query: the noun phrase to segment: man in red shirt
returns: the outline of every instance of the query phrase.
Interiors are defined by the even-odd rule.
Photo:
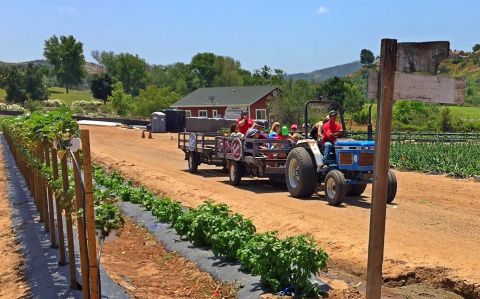
[[[334,144],[337,138],[343,136],[343,129],[340,124],[336,122],[336,118],[337,112],[333,109],[329,114],[329,121],[323,125],[323,130],[322,143],[325,148],[324,157],[324,161],[327,165],[335,162],[335,160],[332,156],[332,152]]]
[[[248,115],[247,111],[242,111],[241,114],[240,118],[237,121],[239,132],[245,135],[246,135],[247,132],[249,128],[251,128],[253,125],[253,120],[248,117]]]

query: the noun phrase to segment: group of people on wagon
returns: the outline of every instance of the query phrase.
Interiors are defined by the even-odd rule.
[[[231,137],[235,137],[253,139],[278,140],[290,140],[293,144],[304,138],[297,130],[298,126],[295,124],[290,125],[290,131],[287,126],[283,126],[278,122],[273,123],[268,134],[264,132],[268,122],[259,120],[253,121],[248,115],[247,111],[243,111],[236,123],[231,125],[229,135]],[[326,164],[335,162],[333,155],[333,151],[336,140],[344,135],[344,131],[341,125],[336,121],[337,113],[335,110],[331,110],[326,118],[314,124],[308,136],[308,137],[316,140],[320,140],[325,149],[324,154],[324,160]],[[266,142],[259,145],[259,149],[288,149],[289,145],[285,143],[270,143]],[[248,142],[245,147],[252,149],[254,144]]]

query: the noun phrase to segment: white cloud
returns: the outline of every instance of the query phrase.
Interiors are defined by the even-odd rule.
[[[316,14],[320,15],[328,13],[330,10],[325,6],[321,6],[316,10]]]
[[[70,6],[61,6],[63,7],[59,7],[58,10],[61,14],[67,15],[71,15],[76,13],[77,11],[74,7]]]

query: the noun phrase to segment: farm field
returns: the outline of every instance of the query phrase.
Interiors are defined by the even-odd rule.
[[[176,134],[154,134],[155,139],[141,139],[141,131],[118,128],[88,127],[90,131],[93,156],[96,162],[119,170],[126,176],[134,179],[153,191],[165,194],[193,208],[206,199],[227,203],[233,210],[251,219],[260,231],[278,230],[281,236],[305,233],[310,233],[332,258],[330,267],[364,277],[366,266],[370,200],[369,196],[350,198],[342,208],[328,206],[322,194],[309,200],[298,200],[290,197],[287,191],[270,185],[265,180],[250,180],[237,187],[229,186],[227,176],[219,170],[201,165],[198,175],[187,173],[183,153],[177,147]],[[428,279],[439,280],[448,278],[459,283],[464,280],[480,283],[480,253],[477,248],[480,241],[480,208],[476,198],[480,191],[480,183],[470,180],[458,180],[442,176],[435,176],[418,173],[396,171],[399,185],[396,201],[387,208],[387,226],[384,274],[394,280],[408,273],[420,274],[422,266]],[[372,190],[367,187],[366,196]]]

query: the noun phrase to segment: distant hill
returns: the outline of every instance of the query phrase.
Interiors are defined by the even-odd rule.
[[[14,63],[8,62],[4,62],[0,61],[0,67],[3,66],[14,66],[18,65],[19,66],[23,66],[28,64],[31,63],[35,65],[42,66],[49,66],[48,62],[46,60],[42,59],[43,60],[35,60],[24,62],[18,62]],[[88,74],[90,75],[99,73],[103,72],[103,67],[97,64],[90,62],[86,62],[86,69]]]
[[[286,77],[295,80],[303,80],[312,81],[312,80],[316,82],[323,81],[331,77],[337,76],[338,77],[343,77],[358,71],[362,68],[362,64],[358,61],[355,61],[350,63],[339,65],[318,70],[307,73],[288,74]]]

